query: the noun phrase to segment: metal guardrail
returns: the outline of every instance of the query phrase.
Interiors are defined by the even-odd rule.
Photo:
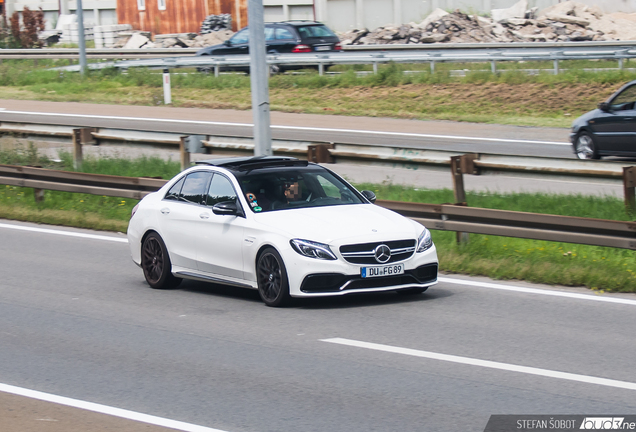
[[[623,60],[636,57],[636,49],[632,47],[602,47],[594,49],[575,47],[567,49],[559,48],[499,48],[495,49],[479,48],[460,50],[428,50],[367,52],[363,51],[355,52],[280,54],[268,55],[266,60],[268,65],[276,65],[282,68],[303,67],[310,66],[319,68],[320,75],[324,73],[325,67],[334,65],[371,64],[376,72],[379,64],[388,63],[430,63],[432,72],[437,62],[454,62],[458,63],[475,62],[490,62],[492,72],[496,72],[496,63],[504,61],[553,61],[555,74],[559,72],[559,60],[593,60],[606,59],[617,60],[619,67],[623,68]],[[137,60],[127,60],[103,64],[88,64],[89,68],[113,67],[123,69],[142,67],[157,69],[190,68],[213,68],[216,75],[224,68],[250,68],[250,55],[229,55],[224,57],[210,56],[200,56],[160,58]],[[80,66],[65,66],[55,70],[75,71]]]
[[[487,50],[536,48],[545,49],[578,49],[619,48],[632,49],[636,48],[636,41],[581,41],[579,42],[518,42],[496,43],[441,43],[419,44],[343,45],[342,51],[347,52],[374,51],[401,51],[438,50],[445,51],[483,49]],[[102,59],[111,58],[176,57],[195,53],[202,48],[144,48],[134,49],[112,48],[86,48],[86,54],[88,58]],[[43,48],[41,49],[0,49],[0,59],[79,59],[79,48]]]
[[[430,63],[432,71],[436,62],[491,62],[491,71],[496,72],[496,62],[507,61],[553,61],[555,74],[559,72],[559,61],[564,60],[597,59],[608,59],[617,60],[619,67],[623,68],[623,60],[636,57],[636,42],[591,42],[543,43],[474,44],[381,45],[359,46],[350,46],[341,52],[323,53],[271,54],[267,56],[267,64],[292,67],[312,66],[317,67],[322,75],[327,66],[339,64],[372,64],[377,72],[377,65],[390,62],[401,63]],[[98,69],[109,67],[124,69],[139,67],[166,69],[177,68],[211,68],[217,75],[222,68],[249,67],[249,55],[207,56],[197,57],[193,55],[198,49],[184,48],[180,49],[87,49],[87,57],[94,59],[143,59],[88,64],[89,68]],[[0,59],[79,59],[78,51],[73,49],[32,49],[30,50],[0,50]],[[56,68],[56,70],[78,71],[79,65]]]
[[[376,204],[411,218],[422,223],[431,229],[562,242],[629,249],[636,250],[636,222],[627,222],[541,214],[476,208],[447,204],[428,204],[391,201],[377,201]],[[163,186],[167,181],[158,179],[123,177],[60,171],[29,167],[0,165],[0,184],[51,190],[121,197],[139,199]]]
[[[125,198],[140,199],[146,195],[161,188],[167,182],[161,179],[128,177],[80,173],[22,166],[0,165],[0,184],[38,189],[121,197]]]
[[[172,48],[164,49],[160,48],[148,49],[93,49],[89,48],[85,50],[87,58],[92,59],[131,59],[152,57],[150,58],[177,57],[195,53],[199,49],[189,48]],[[0,49],[0,59],[75,59],[79,59],[79,52],[78,48],[46,49]]]
[[[451,157],[463,155],[465,152],[421,149],[420,148],[342,143],[272,139],[272,149],[275,154],[292,155],[298,157],[307,156],[311,146],[326,146],[326,152],[330,159],[309,159],[317,162],[354,162],[414,166],[419,165],[445,167],[450,166]],[[473,165],[482,173],[518,172],[549,176],[569,176],[606,178],[620,181],[623,175],[623,167],[632,165],[632,163],[604,161],[583,161],[575,159],[521,156],[514,156],[480,153]],[[83,139],[82,143],[129,143],[159,146],[180,147],[184,134],[177,133],[105,128],[86,128],[88,138]],[[43,137],[72,138],[75,127],[34,123],[2,121],[0,125],[0,134],[5,133]],[[205,135],[202,144],[209,154],[253,154],[254,145],[251,137]],[[467,174],[476,171],[471,169],[463,171]]]

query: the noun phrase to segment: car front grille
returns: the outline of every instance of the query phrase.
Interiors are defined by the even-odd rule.
[[[307,275],[301,285],[301,291],[309,293],[328,292],[351,291],[374,288],[385,288],[396,287],[406,285],[423,285],[432,283],[437,280],[438,264],[425,264],[413,270],[408,270],[403,274],[399,275],[371,278],[363,278],[360,276],[348,276],[343,274],[331,273]]]
[[[407,240],[403,240],[347,245],[341,246],[339,250],[342,255],[347,262],[355,264],[363,264],[378,265],[379,263],[375,258],[375,249],[379,246],[384,244],[391,249],[391,258],[386,262],[380,264],[387,264],[405,260],[411,257],[415,251],[416,240],[412,239]]]

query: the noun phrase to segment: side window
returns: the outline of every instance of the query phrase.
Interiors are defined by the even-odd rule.
[[[203,198],[205,194],[205,190],[212,173],[203,171],[199,171],[188,174],[183,185],[179,199],[180,201],[184,201],[189,203],[200,204],[203,202]]]
[[[274,28],[270,27],[265,27],[265,40],[268,41],[274,40]]]
[[[206,205],[211,206],[221,202],[232,201],[236,201],[237,195],[230,181],[224,176],[219,174],[215,174],[212,179],[206,198]]]
[[[627,88],[622,92],[612,101],[611,106],[613,110],[619,110],[634,109],[634,102],[636,102],[636,85]]]
[[[249,29],[244,29],[235,34],[231,39],[232,44],[241,44],[248,43],[249,41]]]
[[[292,33],[292,32],[287,29],[283,28],[276,28],[275,32],[275,36],[277,40],[290,39],[295,39]]]
[[[166,0],[158,0],[158,10],[166,10]]]
[[[178,200],[184,181],[185,177],[183,177],[173,185],[169,190],[164,198],[164,199],[169,200]]]

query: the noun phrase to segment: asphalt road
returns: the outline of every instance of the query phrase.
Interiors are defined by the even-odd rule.
[[[515,155],[574,158],[568,136],[569,130],[562,128],[541,128],[483,124],[356,117],[271,112],[272,137],[276,139],[309,140],[389,146],[401,146],[419,149],[432,149],[465,152],[476,152]],[[57,125],[74,125],[78,127],[99,127],[125,129],[139,129],[190,134],[204,134],[228,136],[252,136],[252,111],[220,110],[189,108],[155,107],[13,100],[0,100],[0,121],[32,121]]]
[[[519,290],[531,285],[446,276],[438,285],[418,297],[406,298],[390,293],[301,301],[286,309],[265,308],[255,292],[186,281],[178,290],[160,291],[147,288],[140,270],[131,261],[123,235],[0,221],[0,383],[226,431],[482,431],[491,414],[632,414],[636,412],[636,385],[634,337],[636,297],[632,295],[596,295],[577,289]]]

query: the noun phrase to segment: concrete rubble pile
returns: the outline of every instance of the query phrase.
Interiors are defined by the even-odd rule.
[[[231,14],[222,14],[218,15],[210,15],[206,17],[202,23],[200,33],[202,35],[217,31],[229,29],[231,30],[232,26],[232,18]]]
[[[223,43],[235,33],[230,30],[226,30],[215,31],[202,35],[198,35],[195,33],[189,33],[169,34],[155,35],[153,41],[149,32],[142,32],[140,31],[120,33],[119,37],[112,48],[134,49],[143,48],[200,48]]]
[[[473,43],[534,42],[595,41],[612,40],[636,40],[636,14],[626,14],[622,13],[604,14],[598,7],[585,5],[571,0],[551,6],[538,12],[537,8],[528,9],[527,0],[521,0],[510,8],[504,9],[492,9],[490,18],[465,14],[457,10],[451,13],[438,8],[420,23],[412,23],[399,26],[385,26],[372,30],[364,29],[350,31],[339,35],[343,45],[409,44],[450,43]]]

